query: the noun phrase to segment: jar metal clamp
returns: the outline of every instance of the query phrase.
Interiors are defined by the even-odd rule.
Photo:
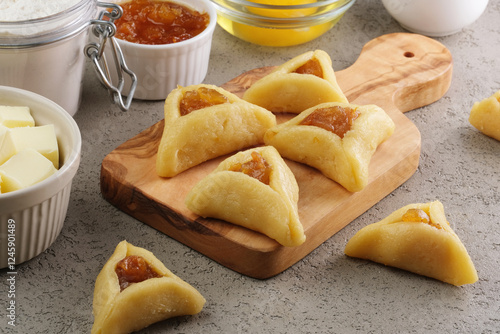
[[[118,105],[121,109],[125,111],[129,109],[137,84],[137,77],[127,66],[124,59],[123,54],[114,36],[116,29],[114,22],[122,16],[123,12],[122,8],[118,5],[110,3],[97,2],[98,7],[112,8],[111,12],[106,10],[101,11],[97,19],[91,21],[93,34],[99,38],[99,42],[91,42],[85,46],[85,55],[90,58],[94,65],[94,68],[100,80],[110,93],[114,103]],[[112,51],[114,65],[118,74],[118,82],[115,86],[112,82],[107,61],[103,54],[106,45],[109,40]],[[124,75],[128,75],[131,79],[131,84],[130,91],[125,101],[122,92],[125,82]]]

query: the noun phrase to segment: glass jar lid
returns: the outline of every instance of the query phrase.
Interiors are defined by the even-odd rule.
[[[77,34],[89,26],[97,11],[97,0],[81,0],[68,8],[54,14],[38,18],[29,19],[21,21],[0,21],[0,48],[24,48],[48,44],[70,37]],[[25,17],[31,17],[28,13]]]

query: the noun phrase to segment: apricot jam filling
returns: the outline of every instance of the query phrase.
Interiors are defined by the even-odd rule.
[[[311,74],[316,76],[320,78],[323,78],[323,71],[320,62],[315,58],[313,58],[309,60],[304,64],[295,70],[294,73],[303,74]]]
[[[144,281],[148,279],[157,277],[161,277],[146,261],[143,257],[134,255],[125,257],[122,261],[118,262],[115,268],[115,271],[119,279],[120,291],[122,291],[129,286],[134,283],[138,283]]]
[[[271,168],[267,162],[262,156],[262,155],[255,151],[254,150],[251,154],[252,159],[244,163],[239,163],[232,165],[229,169],[229,171],[241,172],[254,178],[267,185],[269,185],[270,174],[271,172]]]
[[[402,217],[402,221],[405,222],[414,222],[419,223],[419,222],[427,224],[439,229],[443,228],[439,225],[432,222],[428,214],[423,210],[414,208],[415,209],[409,209]]]
[[[345,133],[351,129],[353,121],[359,117],[360,113],[355,109],[347,107],[334,106],[332,107],[320,108],[314,111],[300,122],[301,125],[310,125],[319,127],[332,132],[342,138],[344,137]]]
[[[187,115],[193,111],[211,106],[225,103],[229,102],[226,96],[213,89],[205,87],[199,87],[198,89],[185,92],[179,106],[181,116]]]
[[[167,1],[149,0],[133,0],[119,5],[123,8],[123,14],[121,18],[115,22],[117,30],[116,37],[120,39],[135,43],[153,45],[177,43],[191,38],[201,33],[209,25],[209,15],[206,13],[201,13],[186,6]]]

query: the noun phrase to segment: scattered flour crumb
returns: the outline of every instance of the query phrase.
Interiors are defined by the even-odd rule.
[[[0,0],[0,21],[7,21],[12,22],[40,18],[55,14],[67,9],[83,0]]]

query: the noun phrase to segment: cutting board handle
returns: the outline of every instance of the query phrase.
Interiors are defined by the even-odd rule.
[[[444,45],[433,39],[421,35],[409,33],[394,33],[381,36],[370,41],[363,47],[359,57],[354,64],[344,70],[336,72],[337,79],[343,92],[351,103],[362,104],[377,104],[383,108],[395,107],[403,113],[435,102],[445,94],[451,83],[453,63],[451,53]],[[386,104],[392,103],[393,107]]]
[[[446,92],[451,85],[453,63],[451,53],[444,45],[433,39],[421,35],[410,33],[394,33],[381,36],[370,41],[363,47],[357,60],[349,67],[335,73],[339,84],[350,103],[361,104],[376,104],[386,110],[397,110],[405,112],[428,105],[440,99]],[[270,73],[277,66],[268,66],[248,71],[220,86],[241,97],[246,90],[257,80]]]

